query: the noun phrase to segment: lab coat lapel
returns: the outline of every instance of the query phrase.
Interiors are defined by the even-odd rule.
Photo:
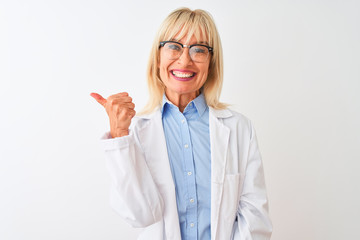
[[[216,110],[210,107],[209,122],[210,135],[211,155],[211,239],[213,240],[217,239],[219,228],[218,230],[218,226],[219,212],[222,198],[225,170],[229,140],[230,133],[230,129],[222,123],[222,118],[228,117],[232,115],[229,110]]]
[[[170,167],[167,150],[165,137],[162,122],[162,115],[160,109],[151,114],[141,116],[141,118],[149,120],[148,125],[141,129],[141,139],[143,150],[148,153],[146,161],[148,165],[154,180],[158,186],[160,192],[164,199],[164,208],[163,210],[169,213],[164,216],[165,231],[167,239],[176,240],[180,240],[181,238],[177,207],[175,189]]]

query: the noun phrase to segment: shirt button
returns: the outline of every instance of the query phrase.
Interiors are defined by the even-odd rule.
[[[185,144],[184,147],[187,148],[189,147],[188,144]]]
[[[190,199],[190,202],[193,203],[194,203],[194,199]]]
[[[194,223],[190,223],[190,227],[194,227]]]
[[[185,120],[184,119],[180,122],[185,123]]]
[[[191,172],[186,173],[190,176],[191,174],[192,176],[192,172]]]

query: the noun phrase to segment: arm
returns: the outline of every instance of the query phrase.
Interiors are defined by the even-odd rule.
[[[112,183],[110,195],[110,203],[114,210],[126,221],[133,227],[146,227],[161,220],[163,215],[162,206],[163,206],[162,199],[159,193],[147,166],[145,160],[144,154],[134,134],[130,130],[130,135],[122,137],[102,140],[105,152],[107,168],[110,174]]]
[[[105,152],[107,162],[107,166],[112,180],[111,195],[110,197],[112,206],[119,215],[133,227],[146,227],[158,221],[162,218],[162,200],[145,161],[145,156],[134,131],[129,134],[129,128],[132,120],[135,114],[135,105],[128,93],[124,92],[110,96],[106,99],[99,94],[93,92],[91,95],[96,101],[104,107],[108,115],[110,123],[110,132],[102,140]]]

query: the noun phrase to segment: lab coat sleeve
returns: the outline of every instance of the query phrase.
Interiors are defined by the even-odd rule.
[[[237,224],[238,226],[235,230],[234,240],[266,240],[270,239],[272,231],[272,225],[268,211],[268,201],[266,191],[263,166],[261,157],[254,128],[251,125],[251,132],[247,163],[244,174],[243,187],[240,198],[237,215]]]
[[[110,138],[109,132],[101,139],[105,152],[106,163],[111,179],[110,202],[113,209],[127,222],[132,226],[143,228],[155,223],[161,220],[163,215],[163,204],[162,199],[154,182],[146,163],[144,154],[138,140],[131,130],[128,136],[116,138]]]

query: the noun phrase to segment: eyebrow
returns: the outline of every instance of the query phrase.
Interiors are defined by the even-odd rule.
[[[206,41],[200,41],[199,44],[201,44],[208,45],[209,47],[209,43]]]
[[[208,42],[206,41],[200,41],[194,44],[199,44],[210,46]],[[174,41],[179,42],[179,39],[172,38],[171,40],[170,38],[170,41]],[[192,45],[193,45],[193,44],[189,44]]]

